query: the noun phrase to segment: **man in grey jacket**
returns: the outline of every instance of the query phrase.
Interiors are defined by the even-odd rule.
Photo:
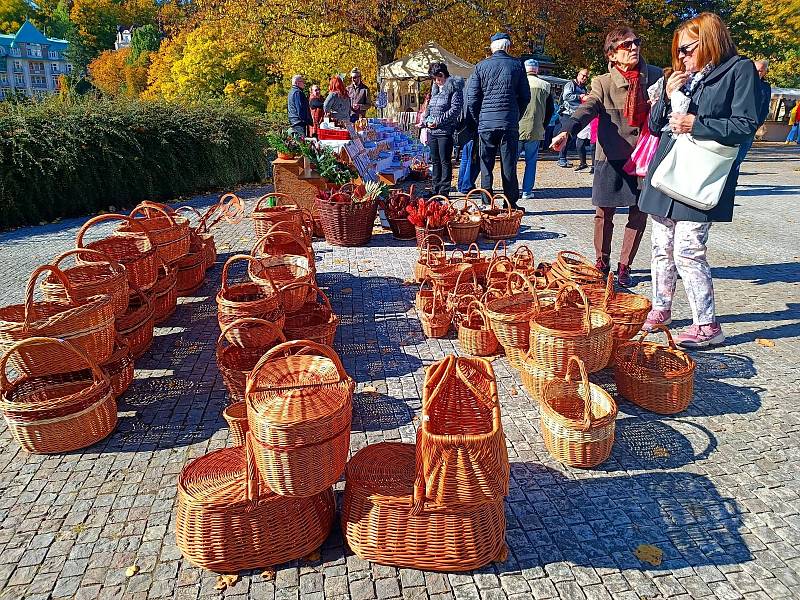
[[[583,99],[587,94],[586,84],[588,83],[589,75],[589,70],[583,67],[577,74],[575,79],[568,82],[564,86],[562,93],[562,103],[559,112],[561,119],[561,125],[563,125],[565,119],[569,118],[581,104]],[[567,143],[559,150],[559,159],[558,163],[560,167],[572,167],[572,163],[567,160]]]
[[[481,174],[481,187],[491,192],[493,187],[493,172],[498,150],[501,156],[501,173],[503,192],[515,209],[519,198],[519,187],[516,167],[518,156],[519,134],[519,119],[527,107],[531,97],[529,85],[521,62],[507,53],[512,43],[509,34],[498,33],[491,37],[492,55],[477,64],[468,84],[467,96],[469,103],[468,109],[471,117],[477,121],[480,144]]]
[[[525,154],[525,168],[522,187],[522,200],[533,199],[537,163],[540,145],[545,133],[545,124],[551,119],[554,109],[553,102],[550,90],[550,84],[539,78],[539,63],[533,59],[529,59],[524,62],[531,94],[531,100],[520,121],[519,128],[519,134],[520,144]]]

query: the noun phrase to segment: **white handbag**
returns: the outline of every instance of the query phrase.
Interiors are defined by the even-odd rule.
[[[684,204],[702,210],[709,210],[717,205],[738,154],[739,146],[727,146],[711,140],[701,140],[694,138],[689,134],[680,134],[651,177],[651,185],[666,195]]]

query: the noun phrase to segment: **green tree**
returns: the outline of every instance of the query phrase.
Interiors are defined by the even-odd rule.
[[[0,0],[0,33],[15,33],[21,26],[34,12],[29,4],[24,0]]]
[[[131,38],[131,48],[130,61],[134,62],[138,60],[141,55],[151,52],[157,51],[161,42],[161,37],[157,28],[151,24],[147,24],[135,29]]]

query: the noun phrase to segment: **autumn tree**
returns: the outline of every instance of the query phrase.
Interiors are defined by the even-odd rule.
[[[16,33],[27,18],[34,12],[31,6],[24,0],[0,0],[0,33],[7,33],[11,34]]]

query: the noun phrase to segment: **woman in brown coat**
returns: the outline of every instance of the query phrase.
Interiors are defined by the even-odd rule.
[[[664,75],[661,69],[647,64],[640,56],[641,41],[630,27],[620,26],[611,30],[606,36],[604,51],[609,61],[609,73],[593,78],[591,92],[571,116],[564,121],[562,133],[553,139],[551,148],[558,150],[597,116],[598,120],[597,145],[592,200],[596,208],[594,234],[597,267],[606,273],[610,270],[611,246],[613,231],[613,217],[618,207],[629,207],[628,219],[623,238],[617,272],[618,281],[625,286],[630,285],[630,266],[637,251],[646,226],[647,215],[638,209],[637,204],[639,193],[638,178],[624,172],[623,167],[632,153],[649,113],[647,89]]]

